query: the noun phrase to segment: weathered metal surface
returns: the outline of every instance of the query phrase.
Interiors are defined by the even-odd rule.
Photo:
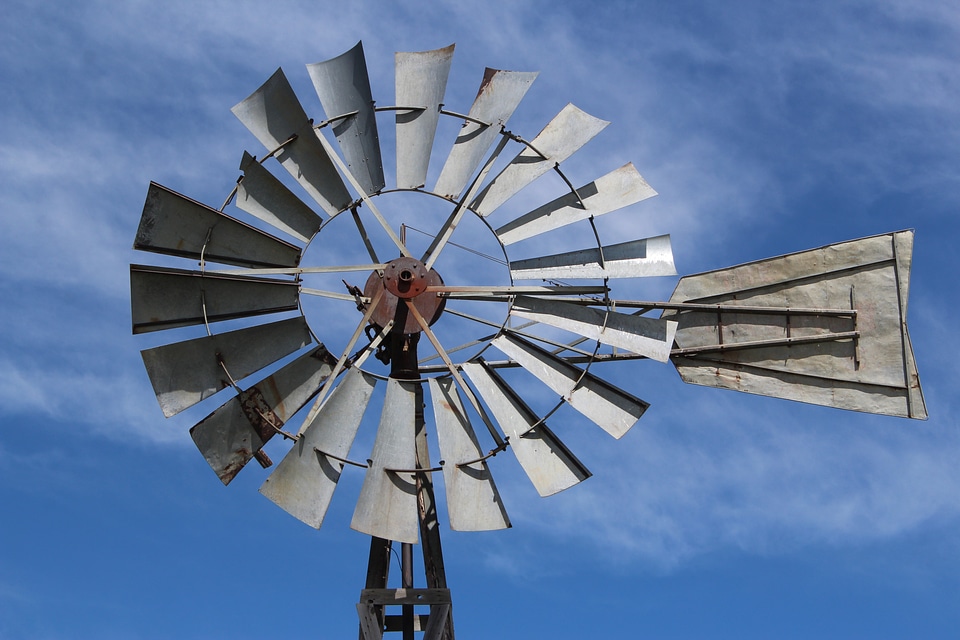
[[[673,358],[683,381],[859,411],[925,419],[926,411],[906,324],[906,309],[912,253],[913,231],[903,231],[851,241],[682,278],[670,301],[780,307],[856,308],[856,318],[784,314],[776,317],[769,314],[667,310],[662,316],[681,322],[675,339],[680,348],[824,335],[822,342],[699,353],[696,357]],[[827,335],[857,330],[858,339],[830,340]]]
[[[465,362],[462,366],[509,439],[510,446],[521,466],[541,496],[548,496],[566,489],[588,478],[591,474],[549,429],[545,423],[537,424],[539,420],[529,407],[520,398],[493,370],[488,368],[481,362]]]
[[[676,275],[669,234],[602,247],[602,252],[597,248],[568,252],[535,258],[511,261],[510,265],[511,275],[514,280],[534,279],[553,280],[595,278],[625,278]]]
[[[345,208],[352,199],[332,161],[320,142],[313,127],[282,70],[278,69],[261,87],[247,98],[233,107],[232,111],[269,151],[273,151],[292,137],[297,136],[276,153],[276,158],[284,167],[319,204],[328,213],[332,215]]]
[[[372,536],[408,543],[417,543],[419,524],[417,506],[415,474],[393,472],[388,469],[410,470],[416,467],[415,431],[415,415],[416,383],[389,379],[380,422],[370,461],[351,523],[353,529]]]
[[[206,274],[200,272],[132,264],[130,268],[133,334],[186,326],[219,321],[298,309],[298,283],[291,281],[237,276]]]
[[[235,203],[238,208],[307,243],[320,228],[322,219],[251,155],[244,151],[240,167],[245,175],[238,185]]]
[[[231,385],[230,377],[236,382],[311,343],[312,338],[304,317],[300,316],[276,322],[180,342],[145,350],[141,354],[149,377],[164,415],[170,417]]]
[[[413,303],[430,324],[436,322],[444,311],[445,299],[435,294],[423,292],[429,286],[441,286],[443,282],[439,274],[433,269],[427,270],[423,264],[413,258],[401,257],[386,264],[382,277],[376,271],[371,274],[364,286],[363,295],[371,299],[379,293],[383,297],[371,316],[372,321],[382,327],[391,320],[395,321],[394,332],[407,334],[420,332],[421,327],[415,318],[408,315],[406,306],[400,299],[412,299]]]
[[[648,403],[617,387],[571,364],[543,349],[513,334],[505,333],[494,339],[491,343],[566,400],[569,405],[581,413],[618,440],[632,427],[649,407]]]
[[[353,367],[347,373],[313,420],[274,471],[259,488],[261,493],[296,518],[316,529],[321,526],[344,466],[337,458],[347,457],[376,384],[377,379]]]
[[[406,111],[399,111],[396,115],[396,143],[397,187],[402,189],[423,187],[425,181],[454,50],[454,44],[444,48],[422,52],[399,52],[395,54],[396,104],[400,107],[416,107],[420,109]]]
[[[488,215],[524,187],[565,160],[606,127],[609,122],[593,117],[573,105],[568,104],[518,155],[477,196],[469,207],[483,217]]]
[[[304,406],[333,368],[334,358],[322,345],[284,366],[276,372],[230,400],[193,427],[190,434],[201,453],[224,484],[228,484],[236,475],[276,432],[266,423],[269,418],[278,429]]]
[[[522,99],[537,76],[538,72],[521,72],[498,70],[487,68],[477,95],[468,115],[471,119],[489,124],[489,126],[466,120],[441,171],[433,191],[441,196],[455,198],[461,194],[489,148]]]
[[[134,244],[133,249],[182,257],[254,268],[295,266],[299,263],[302,249],[151,181]]]
[[[352,49],[339,56],[325,61],[306,66],[327,117],[332,118],[355,112],[357,114],[335,120],[330,125],[342,150],[350,171],[367,195],[378,193],[385,185],[374,106],[362,44],[358,42]]]
[[[511,314],[569,331],[611,346],[622,348],[661,362],[667,362],[677,328],[676,321],[652,318],[596,309],[561,301],[521,296],[516,299],[511,309]]]
[[[511,526],[487,463],[483,461],[459,468],[458,463],[479,459],[482,455],[478,441],[452,378],[429,378],[429,385],[443,466],[444,481],[451,529],[463,531],[478,531],[502,529]]]
[[[504,245],[510,245],[519,241],[592,217],[596,217],[622,208],[651,197],[658,194],[646,182],[631,162],[622,167],[576,190],[579,198],[572,193],[568,193],[546,204],[499,227],[495,232]]]

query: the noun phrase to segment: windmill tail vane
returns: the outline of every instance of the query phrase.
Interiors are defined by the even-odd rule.
[[[511,524],[492,473],[498,453],[509,450],[542,497],[574,486],[592,474],[551,428],[573,409],[613,437],[622,438],[647,410],[650,403],[601,377],[604,362],[643,359],[672,362],[684,382],[872,413],[923,419],[927,416],[906,323],[913,231],[893,232],[683,277],[667,302],[612,298],[619,281],[676,275],[669,234],[603,243],[597,217],[641,203],[657,194],[629,162],[577,188],[560,167],[609,124],[569,104],[528,140],[505,129],[538,74],[486,69],[473,104],[464,113],[446,109],[444,98],[455,47],[395,55],[396,106],[376,106],[360,43],[337,58],[306,66],[326,117],[309,117],[282,69],[231,110],[266,149],[264,153],[241,152],[239,181],[219,210],[155,183],[150,184],[133,248],[170,257],[175,266],[130,265],[133,333],[173,331],[182,338],[141,352],[164,416],[173,416],[216,395],[227,399],[189,431],[198,449],[225,485],[252,459],[272,467],[263,447],[275,437],[289,441],[289,449],[263,482],[260,492],[299,520],[319,529],[344,470],[364,474],[351,526],[373,538],[367,583],[358,609],[365,638],[379,638],[384,631],[417,629],[430,638],[452,637],[452,615],[440,555],[432,476],[442,473],[450,528],[468,531],[507,529]],[[386,588],[390,542],[423,543],[429,586],[419,593],[404,575],[403,593]],[[558,177],[558,197],[529,211],[511,212],[511,198],[548,173]],[[394,120],[395,180],[388,186],[378,127],[388,115]],[[354,445],[373,404],[382,402],[372,449],[356,453]],[[390,197],[402,191],[447,208],[435,219]],[[422,228],[435,222],[425,249],[393,229]],[[431,464],[427,428],[435,433],[439,464]],[[469,262],[491,256],[490,246],[504,254],[503,264]],[[386,605],[404,608],[401,622],[383,613]],[[413,606],[430,606],[430,615],[417,617]],[[434,146],[450,148],[445,157],[433,156]],[[305,251],[323,241],[325,252]]]

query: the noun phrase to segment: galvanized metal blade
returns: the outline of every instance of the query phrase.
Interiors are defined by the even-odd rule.
[[[322,345],[286,365],[276,372],[230,400],[192,428],[190,434],[199,450],[224,484],[228,484],[245,465],[312,396],[332,370],[335,359]]]
[[[277,159],[320,205],[328,214],[333,215],[346,207],[352,199],[333,163],[320,142],[313,127],[282,70],[278,69],[261,87],[247,98],[233,107],[232,111],[241,121],[261,142],[271,152],[284,145],[276,154]]]
[[[590,115],[569,103],[514,159],[508,166],[487,185],[470,204],[470,208],[482,216],[486,216],[534,180],[565,160],[606,127],[609,123]]]
[[[351,524],[353,529],[372,536],[408,543],[417,543],[419,524],[415,473],[409,472],[416,467],[415,416],[418,383],[389,379],[383,409],[376,439]]]
[[[683,381],[852,410],[923,419],[927,414],[906,325],[906,305],[912,254],[913,231],[901,231],[827,246],[682,278],[670,301],[725,305],[725,311],[667,310],[662,316],[680,321],[676,339],[678,347],[673,358]],[[772,308],[770,313],[730,311],[738,305]],[[821,309],[815,313],[798,313],[798,309]]]
[[[403,189],[418,188],[424,186],[454,50],[454,44],[444,48],[422,52],[399,52],[395,54],[396,100],[397,107],[408,107],[412,109],[398,111],[396,118],[396,147],[397,187]]]
[[[591,308],[568,302],[529,297],[517,297],[510,312],[517,316],[569,331],[611,346],[622,348],[661,362],[667,362],[677,328],[676,321],[650,318]]]
[[[301,256],[300,248],[158,184],[151,182],[133,247],[134,249],[194,259],[255,268],[297,266]]]
[[[261,493],[296,518],[315,528],[320,528],[344,466],[340,459],[346,459],[376,384],[376,378],[356,368],[351,368],[312,422],[260,488]]]
[[[328,118],[338,118],[330,124],[342,150],[351,174],[357,179],[364,193],[369,195],[379,192],[385,185],[374,106],[362,45],[359,41],[356,46],[339,56],[323,62],[307,65],[307,69]],[[355,114],[340,118],[348,114]]]
[[[305,319],[301,316],[272,323],[175,343],[142,351],[141,355],[159,403],[166,417],[172,416],[284,357],[310,344],[313,340]]]
[[[226,275],[131,264],[130,270],[133,334],[173,328],[279,312],[298,310],[298,283],[293,281]]]
[[[669,234],[602,247],[569,252],[536,258],[511,261],[510,265],[511,275],[514,280],[536,279],[552,280],[596,278],[625,278],[676,275]]]
[[[502,244],[507,245],[592,217],[596,217],[622,208],[651,197],[657,194],[641,176],[631,162],[622,167],[578,189],[576,194],[568,193],[553,201],[517,218],[495,230]]]
[[[618,440],[636,423],[650,405],[646,402],[611,384],[571,364],[543,349],[511,333],[504,333],[491,343],[566,400],[569,405],[581,413]]]
[[[239,168],[245,173],[238,185],[235,203],[238,208],[307,243],[320,228],[322,219],[251,155],[245,151]]]
[[[446,161],[433,191],[441,196],[455,198],[461,194],[489,148],[518,105],[537,76],[538,72],[515,72],[487,68],[474,102],[468,115],[471,120],[465,122]]]
[[[451,530],[478,531],[503,529],[511,526],[489,468],[485,460],[460,467],[459,463],[477,460],[482,457],[478,441],[452,378],[429,378],[429,385],[441,455],[444,461],[443,472]]]
[[[520,464],[540,495],[545,497],[560,492],[588,478],[591,474],[563,444],[517,395],[497,373],[480,362],[466,362],[462,366],[509,439],[510,447],[514,452]]]

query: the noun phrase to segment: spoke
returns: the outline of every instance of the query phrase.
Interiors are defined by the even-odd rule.
[[[433,242],[423,255],[422,259],[428,272],[433,265],[456,228],[467,209],[466,203],[471,201],[484,179],[491,169],[497,158],[510,139],[504,135],[495,150],[471,185],[467,194],[461,200],[450,217],[436,235]]]
[[[206,270],[206,273],[234,275],[288,275],[366,271],[383,270],[387,265],[378,262],[378,263],[356,265],[342,265],[307,267],[273,268],[251,269],[238,269]]]
[[[300,288],[300,294],[309,295],[353,302],[357,302],[358,298],[352,295],[348,294],[309,288]],[[365,304],[369,303],[371,298],[361,297],[358,299]]]
[[[487,427],[498,448],[504,447],[505,443],[497,429],[479,403],[471,388],[467,386],[460,373],[425,320],[416,307],[412,300],[405,300],[410,313],[420,325],[423,332],[428,338],[458,384]]]
[[[339,169],[358,193],[363,201],[369,208],[380,224],[399,250],[402,256],[412,257],[409,252],[392,229],[372,200],[369,195],[365,192],[344,162],[340,158],[326,139],[320,132],[315,132],[318,139],[328,154],[333,160]]]
[[[432,285],[425,288],[426,292],[439,294],[443,297],[452,298],[462,298],[499,301],[509,296],[524,295],[536,296],[597,295],[603,295],[610,290],[604,286],[541,286],[537,285],[529,286],[460,286]],[[600,300],[590,300],[591,303],[602,304]]]
[[[331,389],[336,378],[342,370],[347,359],[356,342],[379,304],[383,296],[384,289],[380,288],[372,299],[355,331],[337,362],[333,370],[325,382],[298,433],[302,434],[312,422],[319,410],[324,399]]]
[[[365,229],[356,206],[351,208],[351,214],[363,242],[371,259],[375,262],[379,263],[380,261]]]

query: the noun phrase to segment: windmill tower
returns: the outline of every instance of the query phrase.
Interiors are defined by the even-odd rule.
[[[254,458],[266,469],[273,464],[262,447],[273,438],[284,438],[291,446],[259,491],[297,519],[319,529],[343,472],[364,474],[350,527],[372,537],[366,584],[358,608],[363,639],[380,638],[386,630],[432,638],[453,638],[451,600],[444,573],[433,477],[442,474],[451,529],[477,531],[510,527],[508,513],[493,478],[497,454],[510,450],[542,497],[585,481],[591,473],[547,425],[572,409],[615,438],[621,438],[645,413],[649,403],[600,377],[606,362],[646,359],[673,363],[686,382],[854,410],[923,419],[927,416],[906,324],[913,233],[899,231],[681,278],[669,302],[615,298],[618,282],[676,274],[669,235],[603,241],[596,219],[656,195],[630,163],[578,187],[560,165],[609,124],[569,104],[529,140],[505,128],[537,74],[486,69],[473,104],[465,113],[446,109],[444,98],[454,47],[396,55],[396,105],[375,106],[361,44],[338,57],[307,67],[327,119],[310,119],[281,69],[232,110],[267,150],[261,157],[243,151],[238,183],[218,210],[157,184],[150,184],[134,248],[200,263],[198,269],[130,265],[133,333],[199,327],[206,333],[141,352],[163,413],[170,417],[214,395],[226,396],[222,405],[190,429],[193,441],[225,485]],[[530,210],[511,214],[508,201],[545,174],[553,174],[558,196]],[[395,180],[387,184],[377,116],[394,116]],[[353,445],[365,416],[380,411],[373,448],[357,454]],[[394,542],[402,548],[402,587],[387,588],[389,560]],[[426,588],[414,588],[412,544],[422,543]],[[395,206],[410,193],[441,208],[439,219],[426,215],[427,206]],[[534,385],[553,399],[542,409],[520,396]],[[461,126],[452,138],[436,142],[442,116]],[[434,147],[450,148],[434,178],[430,171]],[[435,433],[440,462],[432,464],[427,432]],[[328,237],[335,239],[319,254],[306,251]],[[307,312],[314,300],[326,305],[319,316]],[[232,203],[250,222],[224,213]],[[483,250],[492,245],[502,260]]]

